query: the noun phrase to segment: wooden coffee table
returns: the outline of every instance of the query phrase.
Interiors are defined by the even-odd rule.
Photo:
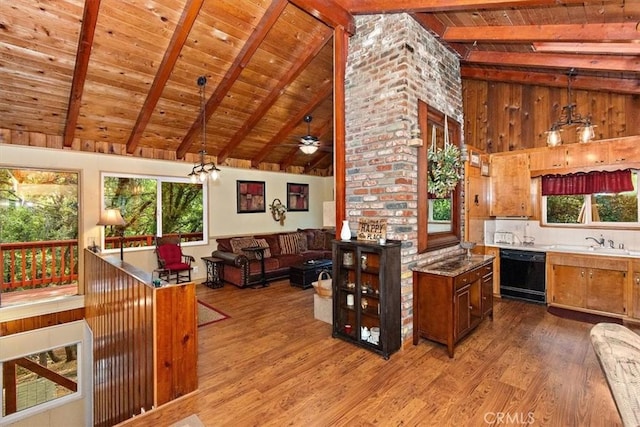
[[[290,285],[306,289],[312,287],[312,282],[317,281],[319,275],[322,270],[327,270],[331,275],[332,264],[332,260],[322,259],[318,260],[307,261],[303,263],[290,267]]]

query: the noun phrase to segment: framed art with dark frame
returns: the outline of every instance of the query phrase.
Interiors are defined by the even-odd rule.
[[[309,211],[309,184],[287,183],[287,211]]]
[[[265,204],[265,181],[243,181],[237,180],[237,213],[251,213],[264,212],[266,211]]]

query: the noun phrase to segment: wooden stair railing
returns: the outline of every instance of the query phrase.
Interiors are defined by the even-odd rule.
[[[193,282],[154,288],[151,284],[151,275],[121,261],[117,257],[105,258],[85,249],[86,318],[94,336],[94,426],[108,426],[116,424],[197,389],[197,312],[195,286]]]

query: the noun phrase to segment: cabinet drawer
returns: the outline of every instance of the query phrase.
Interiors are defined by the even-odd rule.
[[[455,277],[454,281],[455,289],[458,290],[467,285],[479,279],[482,275],[481,268],[477,268],[477,269],[467,272]]]

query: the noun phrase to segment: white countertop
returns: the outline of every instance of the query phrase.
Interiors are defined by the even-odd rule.
[[[520,243],[518,244],[485,244],[485,246],[490,247],[518,250],[540,252],[554,252],[579,254],[605,256],[609,256],[633,258],[640,258],[640,251],[623,249],[602,247],[586,245],[560,244],[541,244],[525,245]]]

